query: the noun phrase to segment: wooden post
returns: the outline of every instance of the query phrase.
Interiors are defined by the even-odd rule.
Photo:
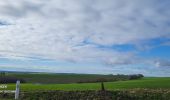
[[[102,81],[101,83],[101,90],[104,91],[105,91],[104,83]]]
[[[16,85],[15,98],[15,100],[18,100],[19,98],[19,94],[20,82],[21,81],[17,80]]]

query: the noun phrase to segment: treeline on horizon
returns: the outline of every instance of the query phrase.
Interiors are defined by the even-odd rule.
[[[22,84],[23,83],[27,83],[44,84],[57,84],[74,83],[88,83],[105,82],[110,82],[119,81],[132,80],[139,79],[143,77],[145,77],[141,74],[123,75],[124,74],[111,75],[113,74],[106,75],[88,74],[56,74],[38,73],[27,73],[7,72],[0,72],[0,82],[1,84],[10,83],[16,83],[17,80],[20,80]]]

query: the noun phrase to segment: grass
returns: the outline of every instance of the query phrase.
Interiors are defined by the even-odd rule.
[[[70,83],[74,83],[86,81],[86,82],[88,81],[92,81],[92,82],[99,79],[113,80],[114,78],[114,76],[110,75],[106,75],[90,74],[71,74],[73,73],[68,74],[64,73],[65,74],[60,73],[56,74],[57,73],[51,74],[53,73],[8,73],[4,76],[15,77],[20,78],[25,80],[28,83],[37,83],[50,84],[48,83],[53,84],[57,84]]]
[[[106,89],[108,90],[125,89],[143,88],[154,89],[170,89],[170,77],[160,78],[156,77],[158,78],[143,78],[139,80],[120,81],[116,82],[105,82],[104,84]],[[99,90],[101,88],[101,84],[99,83],[83,83],[79,84],[77,83],[74,83],[70,84],[21,84],[21,91],[25,91],[40,90]],[[5,90],[14,90],[15,88],[15,84],[7,84],[8,88]]]

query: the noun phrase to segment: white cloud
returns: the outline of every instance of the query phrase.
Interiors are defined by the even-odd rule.
[[[37,57],[51,59],[71,61],[77,62],[78,61],[84,61],[91,62],[99,61],[110,64],[127,64],[134,63],[138,57],[135,56],[135,53],[129,52],[120,52],[115,50],[109,49],[102,49],[97,45],[108,46],[123,44],[127,44],[140,45],[141,41],[145,41],[156,38],[163,38],[169,36],[170,29],[167,23],[170,22],[169,18],[170,16],[169,8],[164,7],[166,4],[166,2],[161,4],[152,0],[149,1],[145,0],[140,1],[138,0],[134,1],[128,0],[109,0],[105,1],[101,0],[48,0],[50,1],[42,0],[15,0],[17,1],[8,0],[4,1],[0,0],[0,20],[5,20],[13,24],[5,27],[0,27],[0,55],[3,57],[13,58],[22,56],[25,57]],[[87,40],[88,44],[83,42]]]

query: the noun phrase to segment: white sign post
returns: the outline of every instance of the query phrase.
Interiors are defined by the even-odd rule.
[[[21,81],[17,80],[16,85],[15,98],[15,100],[19,99],[19,94],[20,82]]]

